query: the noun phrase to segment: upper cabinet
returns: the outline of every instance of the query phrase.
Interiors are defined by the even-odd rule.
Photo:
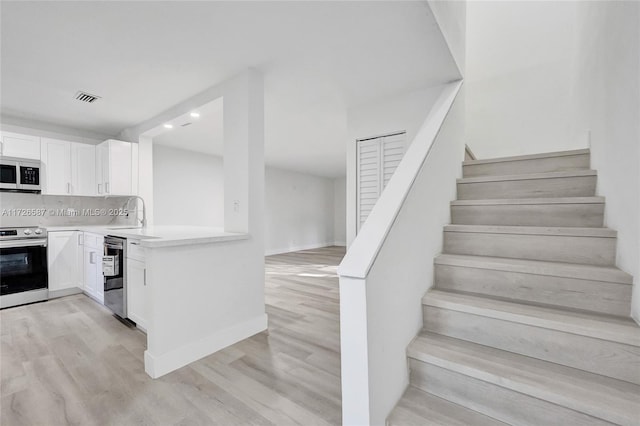
[[[114,140],[108,140],[97,146],[96,157],[96,184],[98,195],[135,195],[137,191],[134,186],[137,186],[133,179],[134,169],[134,157],[137,166],[137,151],[132,148],[132,144],[127,142]],[[135,172],[137,175],[137,167]]]
[[[50,195],[72,195],[91,196],[96,195],[95,188],[95,170],[96,146],[48,138],[41,138],[41,157],[43,173],[42,186],[42,193]]]
[[[42,164],[41,183],[43,194],[52,195],[101,196],[113,195],[122,196],[136,195],[138,191],[138,144],[115,140],[108,140],[98,145],[72,142],[58,139],[40,137],[0,131],[0,155],[41,160]]]
[[[41,182],[43,194],[58,195],[72,195],[72,191],[71,172],[72,168],[71,163],[71,142],[46,138],[42,138],[41,147],[42,174],[44,177]]]
[[[41,159],[40,137],[7,132],[0,132],[0,155],[4,156],[25,158],[37,160]]]
[[[96,196],[96,174],[95,170],[96,156],[96,147],[92,145],[76,143],[71,143],[71,176],[73,195]]]

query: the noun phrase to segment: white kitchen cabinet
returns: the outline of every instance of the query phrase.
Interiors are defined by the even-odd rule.
[[[103,241],[104,237],[100,235],[84,232],[83,260],[84,268],[84,292],[101,303],[104,303],[104,291],[102,265],[103,245]]]
[[[105,191],[104,164],[106,160],[108,163],[108,144],[103,143],[96,146],[95,169],[95,173],[96,189],[97,195],[106,195]]]
[[[73,195],[90,196],[96,195],[96,174],[95,169],[96,147],[93,145],[77,143],[71,143],[71,187]]]
[[[81,249],[79,237],[81,233],[77,231],[57,231],[48,233],[47,257],[48,265],[49,289],[50,297],[54,297],[73,293],[68,290],[77,288],[82,290],[83,284],[83,266],[78,254]]]
[[[0,155],[4,156],[25,158],[37,160],[41,160],[41,155],[40,138],[35,136],[6,132],[0,132]]]
[[[133,155],[132,144],[127,142],[114,140],[108,140],[98,145],[96,155],[96,183],[98,195],[133,195]]]
[[[41,145],[42,176],[41,177],[42,193],[52,195],[72,195],[71,172],[71,142],[46,138],[42,138]]]
[[[55,195],[73,195],[92,196],[96,195],[95,188],[95,154],[96,147],[92,145],[47,138],[42,138],[41,145],[41,157],[43,174],[42,185],[42,194]]]
[[[147,300],[148,296],[147,291],[146,265],[144,261],[138,260],[131,258],[127,258],[127,314],[128,318],[135,322],[138,327],[146,331],[147,327],[147,312],[148,307]]]

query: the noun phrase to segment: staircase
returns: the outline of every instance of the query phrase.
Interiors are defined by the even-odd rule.
[[[463,163],[463,178],[457,181],[458,200],[451,203],[452,224],[444,227],[444,252],[435,259],[435,287],[422,298],[424,328],[407,349],[411,384],[387,420],[387,425],[556,425],[571,426],[602,425],[640,425],[640,329],[629,317],[633,277],[615,267],[616,232],[603,227],[604,198],[595,196],[597,173],[590,169],[589,150],[563,152],[484,160],[470,160]]]

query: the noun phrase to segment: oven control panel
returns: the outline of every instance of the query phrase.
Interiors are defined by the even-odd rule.
[[[0,228],[0,240],[20,239],[31,238],[41,238],[46,237],[46,230],[42,228],[36,227],[22,227],[18,228]]]

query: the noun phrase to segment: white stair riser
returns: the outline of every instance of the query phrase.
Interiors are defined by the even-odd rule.
[[[542,198],[565,197],[590,197],[595,195],[595,191],[597,178],[594,174],[587,176],[576,176],[538,179],[529,179],[485,182],[457,183],[457,192],[459,200],[470,199],[497,199],[520,198]]]
[[[607,422],[570,409],[468,376],[410,358],[410,380],[412,385],[424,391],[479,412],[509,424],[527,426],[552,425],[564,426],[569,425],[594,426],[612,425]]]
[[[522,204],[470,205],[451,205],[452,224],[481,225],[526,226],[588,227],[603,227],[604,203],[589,203],[579,204],[574,203],[570,204]]]
[[[444,253],[526,259],[598,265],[613,265],[615,261],[616,238],[581,236],[576,236],[504,234],[497,233],[463,232],[444,231]]]
[[[590,168],[590,158],[589,154],[574,155],[534,159],[505,161],[491,163],[463,165],[463,173],[464,177],[472,177],[498,175],[537,173],[563,171],[582,170]]]
[[[535,358],[638,384],[640,384],[640,348],[600,339],[499,319],[423,305],[424,328],[428,331]]]
[[[436,287],[440,289],[480,294],[526,302],[578,309],[599,313],[628,317],[630,313],[630,306],[632,286],[624,284],[610,283],[580,279],[518,272],[484,269],[460,266],[441,265],[435,264],[435,279]]]

